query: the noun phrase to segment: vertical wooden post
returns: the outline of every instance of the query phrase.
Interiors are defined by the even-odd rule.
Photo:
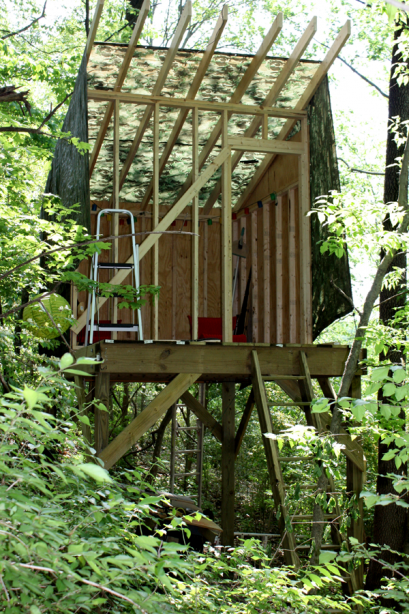
[[[231,382],[222,383],[222,426],[223,430],[222,453],[222,497],[221,508],[222,544],[225,546],[233,546],[234,542],[235,500],[235,486],[234,475],[235,453],[235,384]]]
[[[270,262],[270,206],[264,205],[262,210],[263,232],[263,284],[264,288],[263,299],[264,323],[263,329],[264,331],[264,338],[260,340],[266,343],[271,343],[271,335],[270,324],[271,320],[270,315],[270,285],[271,281]]]
[[[229,155],[223,164],[222,171],[222,215],[221,219],[222,245],[222,262],[221,264],[222,274],[222,338],[224,342],[232,342],[233,337],[232,324],[232,219],[231,196],[231,155]],[[222,117],[222,148],[228,147],[228,112],[223,110]]]
[[[276,343],[283,343],[283,260],[282,219],[282,211],[283,199],[280,195],[277,199],[277,204],[275,213],[276,253]]]
[[[114,114],[113,137],[113,209],[119,209],[119,175],[120,171],[119,167],[120,163],[119,152],[119,100],[114,100]],[[112,243],[112,262],[119,262],[119,239],[114,239]],[[113,230],[113,234],[117,237],[119,234],[119,216],[116,214],[112,216],[113,223],[111,227]],[[113,315],[112,322],[117,324],[118,318],[118,298],[113,298]],[[117,340],[117,332],[115,331],[111,333],[112,335],[112,339]],[[119,270],[114,270],[114,276],[118,271]]]
[[[206,220],[204,224],[203,245],[203,317],[207,317],[208,303],[208,240],[209,228]]]
[[[110,379],[110,373],[99,372],[96,377],[95,388],[95,400],[94,409],[95,431],[94,435],[95,443],[95,448],[98,455],[104,448],[108,446],[109,434],[109,401]],[[101,403],[105,406],[106,410],[105,412],[97,406],[97,404]]]
[[[347,493],[351,496],[355,494],[357,501],[358,518],[351,518],[351,523],[347,530],[347,536],[355,538],[361,543],[364,543],[363,505],[363,500],[360,496],[365,480],[365,475],[352,461],[347,458]],[[361,398],[361,376],[356,375],[353,379],[349,395],[353,398]],[[363,588],[364,571],[363,562],[354,570],[356,585],[358,590]]]
[[[296,205],[295,190],[293,189],[289,191],[288,207],[289,205],[289,304],[290,312],[289,316],[290,326],[290,343],[297,343],[297,322],[299,315],[297,312],[297,274],[296,251],[296,222],[295,209]]]
[[[259,335],[259,283],[258,274],[259,270],[258,261],[258,226],[257,222],[258,218],[258,210],[256,209],[249,216],[249,222],[251,226],[250,248],[251,254],[252,278],[251,282],[252,290],[251,296],[252,300],[251,305],[251,341],[254,343],[260,342]]]
[[[175,402],[172,407],[172,421],[171,444],[171,448],[170,471],[170,492],[173,493],[174,491],[175,480],[176,466],[175,467],[176,461],[176,449],[177,427],[177,405]]]
[[[153,130],[153,206],[152,229],[155,229],[159,222],[159,103],[155,103],[154,107]],[[152,265],[152,285],[159,285],[159,241],[153,246]],[[158,340],[158,319],[159,313],[157,296],[152,306],[151,319],[152,317],[152,339]]]
[[[268,115],[264,115],[263,117],[262,124],[262,138],[266,140],[268,139]]]
[[[191,295],[192,305],[192,339],[198,339],[198,320],[199,298],[199,208],[199,194],[194,197],[192,204],[192,283]],[[198,108],[192,109],[192,181],[195,182],[199,176],[198,141]]]
[[[310,218],[306,215],[310,209],[309,174],[309,149],[308,128],[307,119],[301,119],[301,137],[304,148],[304,152],[299,157],[299,193],[300,215],[300,289],[301,296],[300,317],[300,327],[301,343],[312,343],[312,310],[311,265],[311,223]]]

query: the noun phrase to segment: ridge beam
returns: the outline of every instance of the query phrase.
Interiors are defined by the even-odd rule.
[[[347,20],[325,57],[317,69],[313,77],[293,110],[297,111],[305,110],[319,86],[351,35],[351,21]],[[277,154],[267,154],[263,159],[257,168],[253,177],[239,198],[233,209],[234,212],[239,211],[244,205],[249,197],[264,175],[273,160]],[[287,139],[295,125],[294,120],[287,120],[276,139],[283,140]]]
[[[230,99],[229,103],[239,103],[259,69],[267,54],[277,38],[281,31],[283,26],[283,13],[279,12],[272,26],[262,42],[259,48],[245,72],[235,91]],[[204,164],[209,156],[221,134],[222,130],[222,120],[219,119],[212,132],[207,142],[201,152],[199,158],[199,170]],[[190,173],[178,194],[178,199],[188,188],[192,182],[192,173]]]
[[[104,468],[109,469],[153,426],[180,397],[202,374],[179,374],[159,393],[137,417],[106,447],[102,450],[98,456],[104,463]]]
[[[133,31],[114,86],[113,91],[120,91],[126,78],[132,59],[150,9],[150,0],[145,0],[140,10],[137,21],[134,27]],[[94,169],[112,116],[114,109],[114,100],[108,104],[90,157],[90,178]]]
[[[208,44],[204,52],[195,76],[186,96],[186,100],[194,100],[201,84],[206,73],[228,20],[228,6],[224,5],[221,12]],[[179,114],[163,152],[159,164],[159,176],[161,175],[169,158],[188,115],[189,109],[182,109]],[[153,178],[148,187],[142,200],[141,209],[146,210],[153,191]]]
[[[281,71],[265,99],[262,106],[265,107],[273,106],[281,92],[289,80],[310,42],[317,31],[317,17],[313,17]],[[221,192],[221,180],[219,180],[213,190],[203,208],[203,212],[205,215],[209,214],[217,200]],[[257,132],[262,122],[262,118],[256,116],[244,134],[244,137],[253,137]],[[243,152],[236,152],[232,158],[232,172],[234,171],[243,156]]]
[[[171,68],[184,34],[191,19],[192,15],[192,4],[191,0],[187,0],[174,35],[170,45],[165,59],[158,76],[157,80],[153,89],[153,95],[159,95],[164,85]],[[122,188],[143,137],[143,135],[148,125],[153,112],[153,107],[149,106],[145,110],[143,117],[138,128],[126,160],[122,168],[120,178],[120,189]]]

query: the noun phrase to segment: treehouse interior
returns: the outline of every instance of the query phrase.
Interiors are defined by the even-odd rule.
[[[82,156],[65,141],[58,142],[46,190],[60,196],[65,205],[81,204],[79,221],[95,235],[99,218],[101,236],[119,236],[99,258],[100,281],[118,285],[131,283],[132,273],[137,269],[141,285],[160,286],[159,298],[142,306],[140,325],[131,327],[131,310],[118,308],[118,299],[96,298],[95,309],[86,294],[71,288],[71,305],[78,323],[70,330],[73,355],[99,358],[98,364],[85,367],[87,377],[76,377],[80,408],[89,392],[109,407],[109,386],[115,382],[160,382],[166,384],[153,401],[116,438],[109,440],[109,413],[94,407],[94,447],[108,470],[181,398],[222,446],[222,544],[234,543],[234,464],[254,407],[258,414],[279,527],[284,561],[299,566],[299,552],[293,527],[298,518],[287,515],[288,504],[277,442],[262,435],[273,432],[274,416],[271,412],[264,382],[275,382],[303,412],[306,424],[325,434],[332,414],[311,412],[314,393],[312,380],[316,378],[326,398],[336,399],[330,378],[341,377],[348,354],[347,346],[312,343],[326,326],[351,310],[349,304],[331,282],[333,277],[346,295],[351,295],[348,258],[327,260],[320,254],[319,245],[326,233],[314,216],[307,215],[315,198],[339,187],[327,73],[351,33],[348,21],[321,62],[301,59],[318,26],[314,17],[287,60],[267,55],[283,26],[283,16],[279,13],[254,56],[216,52],[228,18],[225,6],[204,51],[178,49],[192,14],[191,2],[186,2],[169,49],[137,45],[149,10],[149,0],[144,1],[128,45],[95,42],[104,0],[99,0],[63,130],[91,144],[91,155]],[[346,456],[347,493],[358,498],[364,482],[366,461],[359,441],[350,437],[347,424],[336,437]],[[195,383],[222,383],[222,424],[208,412],[204,395],[197,399],[187,390]],[[346,535],[340,530],[336,515],[329,519],[334,546],[349,548],[347,536],[363,541],[362,507],[358,501],[359,513],[352,518]],[[236,430],[234,400],[236,383],[250,388],[247,406]],[[362,565],[345,575],[350,592],[362,587]],[[360,371],[356,375],[350,396],[360,397]],[[91,340],[89,329],[94,317],[111,328],[96,327]],[[83,260],[78,270],[91,276],[91,263]],[[138,252],[132,251],[132,218]],[[83,424],[84,436],[92,442],[90,427]]]

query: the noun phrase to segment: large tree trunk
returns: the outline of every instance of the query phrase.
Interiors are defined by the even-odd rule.
[[[406,527],[407,513],[405,508],[391,504],[387,506],[375,506],[373,542],[388,547],[379,557],[391,564],[396,563],[397,557],[391,550],[402,552],[406,541]],[[405,273],[399,286],[392,289],[383,289],[380,295],[380,319],[383,324],[389,324],[398,308],[403,307],[406,301],[406,294],[399,294],[406,289],[406,253],[398,253],[389,268],[389,272],[395,267],[401,267]],[[389,121],[394,117],[399,116],[402,122],[409,119],[409,85],[399,86],[393,76],[395,63],[403,61],[395,44],[393,49],[389,93]],[[399,192],[399,166],[390,166],[396,163],[396,158],[403,155],[404,145],[398,148],[392,134],[388,128],[384,193],[384,203],[397,202]],[[397,472],[394,460],[386,461],[381,460],[383,456],[387,451],[388,447],[380,442],[378,449],[378,467],[377,494],[395,494],[391,480],[385,477],[388,474]],[[366,588],[371,591],[381,587],[381,578],[390,574],[386,568],[371,560],[366,581]],[[396,348],[391,348],[388,354],[388,359],[393,363],[400,363],[403,357],[401,352]],[[392,230],[390,220],[386,219],[383,226],[387,229]],[[395,41],[400,35],[402,30],[396,30],[395,35]],[[400,471],[406,471],[406,467],[401,467]],[[385,605],[397,605],[394,602]]]

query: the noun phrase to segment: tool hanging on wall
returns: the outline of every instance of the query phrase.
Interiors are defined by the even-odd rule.
[[[247,258],[247,246],[244,242],[245,227],[243,227],[241,231],[240,237],[238,241],[233,242],[232,250],[233,254],[237,257],[234,276],[233,280],[232,299],[232,307],[234,307],[235,296],[236,292],[240,258]]]
[[[111,270],[128,269],[131,274],[133,287],[138,290],[140,285],[139,276],[139,247],[135,241],[135,230],[133,214],[129,211],[124,209],[106,209],[99,212],[97,218],[96,239],[100,238],[101,215],[108,214],[110,216],[120,214],[128,216],[130,221],[132,235],[131,239],[132,245],[133,263],[107,262],[99,262],[99,254],[95,253],[92,259],[91,268],[91,280],[95,282],[99,282],[100,270]],[[138,340],[143,340],[143,335],[141,313],[140,309],[137,310],[138,318],[138,325],[135,324],[135,311],[132,309],[132,323],[127,324],[115,322],[101,322],[99,316],[101,310],[96,310],[98,291],[95,287],[93,292],[89,293],[88,300],[87,319],[85,339],[85,345],[92,344],[94,340],[94,331],[115,332],[138,332]],[[97,322],[95,322],[95,313],[97,316]],[[113,297],[113,301],[117,300],[117,297]]]

